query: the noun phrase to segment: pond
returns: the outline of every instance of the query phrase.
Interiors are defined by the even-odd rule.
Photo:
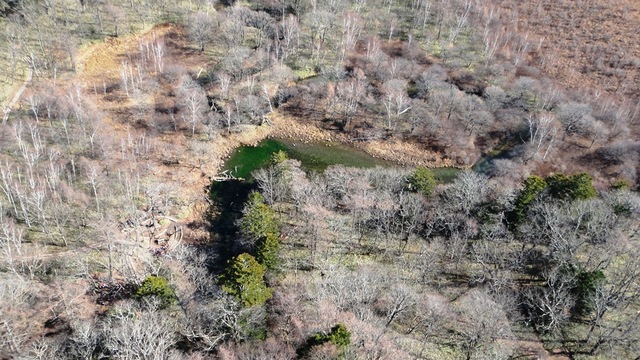
[[[225,163],[224,169],[234,176],[247,179],[252,172],[268,164],[273,153],[283,150],[289,158],[299,160],[303,169],[309,171],[323,172],[328,166],[341,164],[345,166],[367,168],[378,166],[391,166],[392,164],[383,160],[372,157],[363,151],[340,144],[318,143],[307,144],[283,139],[267,139],[262,141],[256,146],[241,146]]]
[[[216,208],[214,212],[218,214],[210,219],[212,226],[220,237],[220,244],[228,244],[221,247],[217,252],[224,258],[230,258],[239,252],[232,246],[237,238],[237,224],[242,215],[242,210],[250,192],[257,189],[257,184],[251,179],[251,173],[268,165],[273,154],[279,151],[284,151],[289,158],[299,160],[303,170],[308,171],[323,172],[328,166],[340,164],[351,167],[370,168],[378,166],[390,167],[394,165],[389,162],[375,158],[360,150],[340,144],[331,143],[317,143],[307,144],[290,140],[280,139],[266,139],[254,146],[243,146],[237,149],[225,163],[223,169],[236,178],[226,181],[212,182],[210,189],[210,196]]]
[[[472,167],[472,170],[475,172],[487,175],[491,174],[495,167],[495,160],[508,159],[512,157],[512,147],[506,147],[506,148],[492,152],[479,159]]]
[[[300,161],[303,170],[321,172],[331,165],[343,165],[349,167],[370,168],[378,166],[386,167],[399,166],[394,163],[373,157],[361,150],[341,144],[331,143],[304,143],[283,139],[265,139],[256,146],[243,146],[236,150],[233,154],[225,163],[224,170],[235,177],[249,179],[252,172],[268,164],[273,154],[278,151],[284,151],[289,157]],[[433,173],[439,181],[447,183],[453,181],[460,170],[453,168],[435,168]]]

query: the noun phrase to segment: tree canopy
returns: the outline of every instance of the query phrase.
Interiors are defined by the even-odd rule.
[[[152,276],[145,277],[145,279],[140,286],[135,295],[139,300],[145,297],[154,296],[161,300],[162,306],[169,306],[174,304],[177,302],[177,298],[173,289],[169,284],[166,278],[159,276]]]
[[[259,192],[254,192],[250,194],[244,210],[244,214],[241,220],[240,227],[242,235],[253,241],[256,241],[261,238],[265,237],[270,234],[274,234],[278,233],[279,224],[275,212],[266,204],[263,196]]]
[[[238,299],[245,307],[250,307],[262,304],[272,297],[272,290],[265,285],[264,278],[266,267],[258,262],[253,256],[247,253],[243,253],[229,261],[226,271],[220,278],[222,287],[224,291]]]
[[[437,184],[437,181],[432,171],[425,167],[417,167],[409,179],[409,184],[411,189],[421,193],[427,197],[431,196]]]
[[[592,184],[592,180],[591,176],[585,173],[579,173],[581,174],[572,175],[556,174],[551,176],[546,179],[547,184],[552,196],[558,199],[567,201],[580,200],[584,200],[595,197],[597,193]]]

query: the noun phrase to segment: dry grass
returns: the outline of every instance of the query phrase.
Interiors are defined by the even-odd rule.
[[[357,146],[375,157],[409,166],[443,167],[455,167],[456,165],[452,159],[448,159],[442,158],[441,154],[425,150],[413,144],[396,140],[376,140],[363,143]]]
[[[140,42],[146,41],[150,41],[155,37],[162,37],[171,32],[175,32],[179,30],[178,26],[171,24],[163,24],[154,27],[140,34],[135,34],[122,37],[111,37],[102,42],[95,43],[87,45],[81,50],[78,56],[77,74],[76,78],[88,84],[100,80],[118,80],[120,76],[121,62],[125,59],[126,54],[137,51]]]

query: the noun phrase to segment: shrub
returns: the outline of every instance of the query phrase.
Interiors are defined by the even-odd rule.
[[[298,357],[303,358],[310,353],[312,348],[328,343],[334,344],[341,349],[343,349],[349,345],[351,340],[351,334],[343,323],[337,323],[328,334],[322,333],[317,333],[308,338],[305,344],[297,350]]]
[[[152,275],[145,278],[135,295],[136,298],[141,299],[148,296],[154,296],[161,300],[162,304],[164,307],[172,305],[177,302],[177,298],[173,289],[169,284],[166,278]]]
[[[630,189],[632,185],[631,181],[630,181],[626,179],[618,179],[611,184],[611,188],[617,190],[628,190]]]
[[[414,172],[409,179],[410,189],[419,192],[428,197],[431,196],[437,184],[437,182],[433,173],[430,169],[423,167],[417,167]]]
[[[271,156],[270,161],[272,165],[277,165],[282,163],[289,159],[287,153],[284,151],[280,150],[276,152],[274,152]]]
[[[562,200],[572,201],[577,199],[584,200],[595,197],[597,194],[592,184],[592,178],[585,173],[569,176],[561,174],[552,175],[546,179],[551,195],[556,198]]]

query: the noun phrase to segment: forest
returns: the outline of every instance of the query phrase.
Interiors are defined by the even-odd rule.
[[[79,0],[0,0],[0,338],[0,359],[640,359],[640,59],[634,24],[640,23],[640,5],[636,1],[390,0]],[[233,160],[242,149],[263,149],[266,140],[274,147],[258,159]],[[319,149],[334,162],[310,165]],[[336,158],[337,151],[352,152],[358,161],[346,162]],[[252,166],[241,176],[237,167]]]

